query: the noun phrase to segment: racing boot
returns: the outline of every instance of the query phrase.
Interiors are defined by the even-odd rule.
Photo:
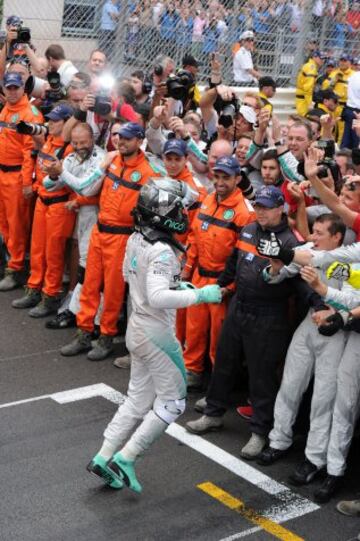
[[[4,278],[0,281],[0,292],[4,292],[12,290],[17,288],[20,287],[20,283],[17,279],[17,272],[10,269],[6,269],[5,272]]]
[[[101,456],[102,455],[96,454],[90,462],[86,467],[87,471],[96,475],[102,479],[108,486],[115,489],[119,489],[123,488],[124,482],[107,466],[108,461]]]
[[[253,432],[250,439],[247,443],[241,450],[240,455],[243,458],[250,460],[257,458],[263,450],[266,444],[266,439],[264,436],[254,433]]]
[[[199,435],[214,431],[217,431],[223,428],[223,416],[212,417],[204,415],[196,420],[186,423],[185,427],[188,432]]]
[[[142,487],[136,477],[134,466],[134,461],[126,460],[119,451],[117,452],[108,463],[108,468],[116,475],[116,479],[123,480],[127,487],[135,492],[139,493],[142,491]]]
[[[28,312],[28,316],[35,318],[41,318],[46,317],[54,313],[56,313],[60,305],[61,300],[60,297],[50,296],[43,294],[40,302],[33,308]]]
[[[103,360],[111,354],[113,350],[113,337],[111,336],[101,334],[99,338],[96,343],[95,347],[91,349],[88,354],[87,358],[92,361],[99,361]]]
[[[79,329],[76,334],[75,338],[68,344],[62,347],[60,350],[61,355],[66,356],[74,356],[79,354],[83,352],[91,350],[92,347],[91,342],[91,333]]]
[[[23,297],[16,299],[12,302],[12,307],[19,309],[26,309],[35,307],[41,300],[41,294],[40,290],[35,289],[26,287],[25,290],[25,294]]]
[[[54,318],[50,320],[45,323],[45,327],[49,329],[62,329],[67,328],[76,327],[76,316],[69,310],[67,309],[62,312],[57,314]]]

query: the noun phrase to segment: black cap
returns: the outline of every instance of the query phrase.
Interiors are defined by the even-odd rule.
[[[326,89],[328,90],[324,90],[321,92],[322,100],[327,99],[332,99],[337,102],[339,100],[339,96],[333,91],[330,89]]]
[[[274,87],[272,88],[276,89],[276,83],[272,77],[270,76],[264,76],[260,78],[258,84],[260,89],[267,86]]]
[[[193,55],[189,54],[185,54],[185,55],[182,60],[182,64],[184,68],[187,66],[193,66],[197,68],[198,67],[202,65],[202,63],[196,59]]]

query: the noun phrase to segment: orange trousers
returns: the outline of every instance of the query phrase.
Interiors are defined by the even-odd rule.
[[[100,233],[95,223],[91,235],[86,265],[85,277],[80,298],[80,310],[77,315],[77,326],[84,331],[92,332],[94,328],[94,321],[100,302],[100,294],[103,290],[103,310],[100,321],[100,330],[103,335],[115,336],[118,332],[117,324],[124,300],[125,286],[122,270],[126,247],[129,236],[121,234]]]
[[[62,283],[65,261],[65,252],[67,239],[71,237],[74,228],[76,216],[74,212],[67,210],[65,206],[65,202],[56,203],[52,205],[45,205],[38,197],[35,207],[32,231],[30,258],[31,273],[27,283],[28,287],[35,289],[42,290],[47,296],[56,296],[62,291]]]
[[[209,354],[212,364],[214,364],[217,345],[222,325],[225,318],[227,306],[225,301],[220,304],[203,304],[191,306],[187,308],[186,321],[186,345],[184,353],[184,361],[187,370],[201,374],[204,370],[204,359],[209,346]],[[217,283],[215,278],[200,277],[196,270],[192,282],[196,287],[200,288],[206,285]]]
[[[19,271],[23,269],[26,252],[28,243],[31,224],[30,209],[30,201],[25,199],[23,195],[23,188],[21,172],[4,172],[0,171],[0,231],[6,244],[10,257],[8,264],[8,269],[15,271]]]

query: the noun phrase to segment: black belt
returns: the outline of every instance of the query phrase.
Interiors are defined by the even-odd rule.
[[[97,222],[97,224],[99,232],[103,233],[118,234],[131,235],[134,231],[135,230],[131,227],[121,226],[114,226],[103,224],[99,222]]]
[[[69,201],[69,194],[64,194],[66,195],[52,197],[50,198],[42,198],[44,197],[40,196],[39,195],[40,199],[44,205],[49,206],[57,203]]]
[[[16,172],[21,170],[22,166],[23,165],[10,165],[0,164],[0,170],[3,172]]]
[[[204,268],[199,266],[198,271],[200,276],[204,277],[217,278],[219,277],[222,271],[214,271],[208,270]]]

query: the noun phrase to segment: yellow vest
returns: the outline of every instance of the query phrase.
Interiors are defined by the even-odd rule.
[[[347,100],[347,86],[349,77],[356,72],[350,68],[344,71],[337,68],[330,73],[329,79],[325,80],[323,85],[324,89],[330,88],[338,95],[339,99],[339,105],[345,105]]]
[[[301,98],[306,95],[312,97],[313,91],[316,81],[318,73],[318,69],[317,65],[313,59],[311,59],[303,65],[300,70],[297,77],[296,90],[296,97]]]
[[[267,96],[260,91],[258,94],[258,95],[261,100],[262,104],[262,108],[263,108],[270,111],[271,116],[273,111],[273,106],[272,104],[267,97]]]

